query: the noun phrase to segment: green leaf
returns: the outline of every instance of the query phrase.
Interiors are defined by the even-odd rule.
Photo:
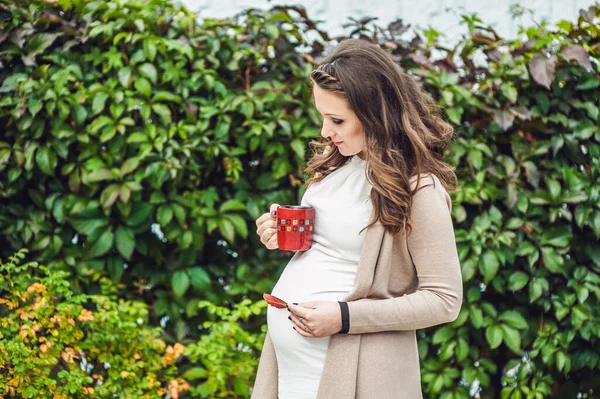
[[[233,199],[229,200],[228,200],[221,204],[219,211],[220,213],[224,213],[229,211],[242,210],[246,210],[246,209],[245,205],[241,202],[237,200]]]
[[[148,137],[146,133],[139,132],[136,132],[131,134],[127,137],[126,143],[144,143],[148,141]]]
[[[470,258],[463,262],[461,270],[462,275],[463,279],[465,282],[470,281],[474,277],[477,270],[477,262],[475,261],[471,258]]]
[[[169,101],[174,102],[178,104],[181,104],[182,102],[181,98],[177,95],[170,92],[164,91],[159,91],[152,97],[152,102]]]
[[[184,271],[181,270],[174,273],[172,277],[172,288],[174,293],[176,297],[181,297],[185,294],[188,289],[190,284],[190,280],[188,274]]]
[[[558,371],[562,371],[566,374],[568,373],[571,367],[571,360],[568,355],[564,352],[563,351],[559,351],[556,355],[556,361],[557,369]]]
[[[490,346],[491,349],[494,349],[498,347],[502,343],[503,335],[503,331],[501,327],[497,325],[493,325],[495,326],[488,327],[486,330],[486,337],[487,341]]]
[[[146,38],[143,43],[143,46],[144,52],[149,61],[154,61],[157,52],[157,48],[155,42],[154,44],[154,40],[150,38]]]
[[[114,235],[111,229],[108,229],[103,232],[98,239],[94,242],[90,248],[89,252],[89,256],[92,258],[101,256],[105,254],[112,248]]]
[[[437,345],[441,343],[445,342],[454,336],[456,332],[454,328],[450,325],[446,325],[441,327],[436,330],[432,338],[432,340],[433,344]]]
[[[471,307],[470,312],[470,318],[472,323],[475,328],[479,328],[482,327],[484,322],[482,310],[476,307]]]
[[[515,353],[520,354],[521,352],[521,336],[519,332],[515,329],[505,324],[501,324],[502,333],[504,341],[509,348]]]
[[[514,310],[509,310],[504,312],[500,315],[499,320],[504,321],[514,328],[519,329],[528,329],[528,324],[523,316],[518,312]]]
[[[247,238],[248,232],[248,230],[246,222],[240,215],[228,214],[230,215],[225,215],[226,218],[232,222],[238,234],[243,238]]]
[[[135,89],[143,95],[144,97],[149,98],[152,90],[150,82],[147,79],[143,78],[139,78],[135,80],[134,85]]]
[[[108,169],[104,168],[100,168],[92,171],[86,176],[86,180],[90,182],[97,182],[105,180],[113,180],[114,178],[113,173]]]
[[[200,290],[209,289],[211,281],[209,274],[201,267],[194,267],[189,269],[189,273],[191,281],[192,286]]]
[[[152,83],[156,84],[157,80],[157,72],[156,68],[153,64],[149,63],[143,63],[139,68],[139,73],[148,78]]]
[[[149,221],[149,217],[152,211],[152,206],[146,203],[136,203],[130,216],[127,218],[126,223],[129,226],[137,226],[144,222]]]
[[[540,297],[543,292],[543,288],[542,283],[538,280],[533,280],[529,285],[529,289],[530,303],[532,303]]]
[[[168,205],[160,205],[157,211],[157,220],[159,224],[163,227],[168,225],[172,219],[173,217],[173,212],[172,208]]]
[[[35,156],[36,162],[42,172],[45,174],[52,176],[54,175],[54,170],[57,165],[57,158],[55,153],[49,147],[43,146],[38,149]]]
[[[103,111],[105,106],[106,101],[108,98],[108,94],[103,92],[102,92],[95,94],[94,99],[92,105],[93,115],[97,114]]]
[[[120,193],[120,188],[118,184],[110,184],[103,190],[100,197],[100,201],[102,204],[103,208],[108,208],[112,206],[117,199]]]
[[[480,269],[484,277],[484,283],[487,284],[495,277],[498,271],[499,267],[499,261],[494,251],[490,250],[486,250],[483,255],[480,261]]]
[[[117,283],[120,281],[124,271],[124,263],[119,256],[110,256],[107,261],[107,268],[111,278],[113,282]]]
[[[207,377],[208,374],[206,369],[201,367],[195,367],[190,369],[183,374],[183,378],[187,380],[195,380]]]
[[[132,71],[131,71],[130,67],[126,67],[119,70],[118,75],[118,79],[122,86],[126,88],[130,87],[129,86],[132,75]]]
[[[230,220],[224,218],[220,219],[220,220],[218,225],[220,233],[225,237],[225,239],[231,243],[234,241],[235,235],[235,228],[233,224]]]
[[[108,225],[107,219],[92,219],[76,218],[72,218],[70,221],[74,229],[81,234],[86,236],[90,235],[97,229],[103,228]]]
[[[517,291],[521,289],[526,285],[529,280],[529,276],[526,273],[519,271],[518,272],[512,273],[510,277],[509,278],[508,284],[508,288],[513,291]]]
[[[550,247],[542,247],[541,249],[542,257],[544,264],[547,269],[553,273],[564,273],[564,260],[562,256],[554,249]]]
[[[128,227],[122,225],[117,228],[115,237],[115,241],[116,247],[119,252],[125,259],[130,260],[134,250],[135,246],[135,238],[133,230]]]
[[[460,125],[461,123],[462,115],[464,111],[465,110],[461,107],[451,107],[453,108],[448,108],[447,107],[446,112],[450,121],[456,125]]]
[[[132,172],[136,169],[138,168],[140,162],[139,158],[135,157],[126,160],[121,166],[120,171],[122,176],[124,176]]]
[[[153,104],[152,107],[153,111],[160,116],[164,124],[168,124],[171,123],[171,112],[168,106],[167,106],[163,104]]]
[[[290,146],[295,153],[300,159],[304,159],[305,155],[305,147],[303,143],[300,139],[296,139],[291,142]]]

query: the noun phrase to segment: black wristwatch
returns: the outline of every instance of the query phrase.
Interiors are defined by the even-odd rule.
[[[342,329],[338,332],[341,334],[347,334],[349,330],[349,312],[347,302],[339,301],[338,302],[340,306],[340,307],[342,319]]]

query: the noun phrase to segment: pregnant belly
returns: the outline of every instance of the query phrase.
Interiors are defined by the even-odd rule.
[[[323,252],[312,250],[296,254],[289,262],[273,289],[272,294],[287,302],[294,303],[323,300],[328,301],[336,301],[341,300],[352,290],[356,273],[357,264],[326,255]],[[287,318],[290,313],[287,309],[278,309],[269,305],[267,312],[267,322],[269,333],[275,349],[281,373],[288,376],[297,373],[301,374],[296,378],[306,378],[307,373],[315,373],[320,375],[330,337],[314,338],[307,338],[293,330],[294,323]]]

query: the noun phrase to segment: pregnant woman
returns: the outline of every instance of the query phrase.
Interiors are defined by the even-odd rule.
[[[311,249],[294,253],[271,293],[289,303],[287,310],[268,306],[267,315],[268,329],[252,394],[252,399],[422,399],[416,330],[456,320],[462,301],[462,279],[450,213],[451,201],[447,191],[456,188],[454,169],[443,161],[443,155],[452,136],[452,128],[439,118],[436,107],[410,76],[403,72],[390,56],[377,45],[357,39],[346,39],[339,44],[330,56],[311,73],[314,105],[323,117],[320,141],[313,143],[315,151],[305,170],[310,177],[300,204],[315,208],[314,234]],[[276,218],[277,203],[256,220],[257,234],[268,249],[277,249]]]

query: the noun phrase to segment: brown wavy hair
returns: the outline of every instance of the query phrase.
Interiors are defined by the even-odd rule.
[[[394,234],[406,230],[409,234],[413,227],[410,216],[412,197],[417,190],[427,186],[421,186],[422,174],[434,174],[448,191],[456,189],[457,180],[454,168],[442,159],[453,137],[453,128],[440,117],[439,109],[431,97],[426,94],[415,79],[403,71],[387,52],[376,44],[360,39],[349,38],[341,41],[331,54],[310,73],[311,84],[342,96],[360,120],[366,136],[365,156],[367,181],[373,186],[370,196],[374,211],[372,220],[365,228],[372,226],[379,220],[386,229]],[[320,181],[336,169],[344,165],[350,158],[341,154],[330,140],[320,136],[318,140],[309,143],[313,153],[305,168],[305,173],[312,176],[305,181],[305,185]],[[416,180],[415,190],[410,187],[413,176]]]

